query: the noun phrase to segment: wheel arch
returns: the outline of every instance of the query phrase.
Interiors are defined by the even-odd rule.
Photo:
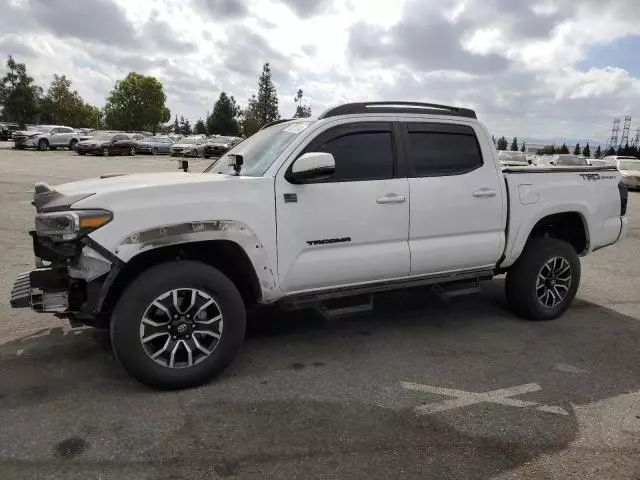
[[[112,311],[126,288],[134,282],[139,275],[153,266],[177,260],[192,260],[199,261],[218,269],[230,279],[237,287],[247,307],[260,303],[264,298],[260,279],[252,262],[244,248],[234,241],[227,239],[213,239],[215,240],[196,241],[162,246],[142,251],[110,273],[111,277],[103,283],[101,298],[97,307],[101,313],[107,313]]]

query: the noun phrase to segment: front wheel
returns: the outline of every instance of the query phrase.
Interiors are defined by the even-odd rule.
[[[78,140],[72,139],[69,144],[68,149],[73,151],[73,149],[74,151]]]
[[[136,155],[136,151],[134,146],[131,146],[129,150],[129,154],[130,156],[134,156]]]
[[[153,387],[165,389],[181,389],[203,384],[221,372],[235,357],[243,341],[246,323],[245,310],[242,298],[234,284],[218,270],[202,263],[193,261],[174,261],[150,268],[134,280],[119,300],[112,317],[110,328],[112,344],[116,356],[127,371],[139,381]]]
[[[49,142],[45,139],[41,139],[40,141],[39,139],[37,146],[38,150],[43,151],[45,151],[49,149]]]
[[[151,149],[151,153],[153,156],[157,156],[158,154],[158,148],[154,147]]]
[[[576,294],[580,282],[581,268],[578,256],[574,248],[569,243],[559,240],[545,237],[532,239],[527,244],[519,259],[508,271],[506,282],[506,294],[509,305],[516,314],[531,320],[549,320],[557,318],[568,308]]]
[[[104,147],[102,150],[102,152],[103,156],[108,157],[110,155],[110,151],[108,147]]]

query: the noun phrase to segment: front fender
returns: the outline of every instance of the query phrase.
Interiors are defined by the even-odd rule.
[[[252,264],[260,285],[263,301],[268,302],[279,298],[281,294],[278,289],[275,275],[263,245],[255,233],[244,223],[231,220],[209,220],[207,221],[177,223],[135,232],[122,239],[115,248],[115,253],[121,260],[128,262],[141,253],[154,249],[168,246],[215,240],[227,240],[235,243],[242,248]]]

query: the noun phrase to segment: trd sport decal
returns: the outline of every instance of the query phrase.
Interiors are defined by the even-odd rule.
[[[344,237],[340,238],[336,238],[324,239],[307,241],[306,243],[309,245],[322,245],[326,244],[339,243],[350,242],[352,238],[348,237]]]
[[[597,174],[578,174],[584,179],[582,180],[590,181],[594,181],[611,179],[615,179],[617,177],[613,176],[608,176]]]

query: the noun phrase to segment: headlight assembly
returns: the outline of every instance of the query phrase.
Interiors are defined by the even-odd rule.
[[[106,210],[76,210],[69,211],[45,213],[37,215],[35,221],[36,232],[38,236],[50,237],[54,240],[59,241],[67,241],[79,238],[105,225],[111,221],[113,217],[112,213]]]

